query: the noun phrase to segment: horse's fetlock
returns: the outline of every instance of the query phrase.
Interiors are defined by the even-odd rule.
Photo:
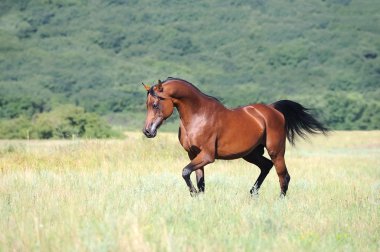
[[[291,178],[290,176],[288,172],[285,177],[286,184],[290,184],[289,183],[291,179]]]

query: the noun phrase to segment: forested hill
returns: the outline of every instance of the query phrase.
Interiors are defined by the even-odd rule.
[[[0,118],[9,120],[22,116],[33,120],[38,113],[48,112],[62,104],[73,104],[105,117],[112,123],[122,123],[133,128],[142,126],[146,94],[140,82],[152,83],[170,76],[186,79],[208,94],[217,97],[230,107],[257,102],[271,103],[280,99],[292,99],[314,108],[329,126],[335,129],[380,129],[380,0],[207,0],[201,1],[163,0],[159,1],[139,0],[0,0]]]

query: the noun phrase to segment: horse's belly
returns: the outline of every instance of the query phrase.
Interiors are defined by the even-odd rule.
[[[218,146],[217,144],[216,154],[217,152],[216,158],[221,159],[233,159],[240,158],[247,155],[248,154],[263,141],[261,136],[249,137],[240,137],[239,135],[235,135],[235,137],[227,141],[222,141]]]
[[[245,108],[240,111],[235,111],[235,114],[230,118],[230,122],[221,132],[218,138],[216,146],[217,159],[233,159],[242,157],[246,155],[251,152],[254,148],[263,143],[264,139],[265,123],[260,115],[252,108]]]

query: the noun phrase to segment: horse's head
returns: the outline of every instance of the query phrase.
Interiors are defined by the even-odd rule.
[[[165,120],[170,117],[174,109],[174,105],[172,101],[169,96],[165,94],[164,87],[161,81],[158,81],[158,83],[152,87],[147,86],[143,84],[148,93],[147,94],[146,107],[147,105],[147,114],[145,124],[143,131],[146,137],[151,138],[155,137],[158,129]]]

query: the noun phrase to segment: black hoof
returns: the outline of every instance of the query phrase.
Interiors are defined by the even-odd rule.
[[[253,196],[258,196],[259,192],[258,193],[258,188],[254,187],[250,190],[250,194]]]
[[[198,196],[198,192],[196,190],[194,191],[190,191],[190,196],[193,197],[197,197]]]

